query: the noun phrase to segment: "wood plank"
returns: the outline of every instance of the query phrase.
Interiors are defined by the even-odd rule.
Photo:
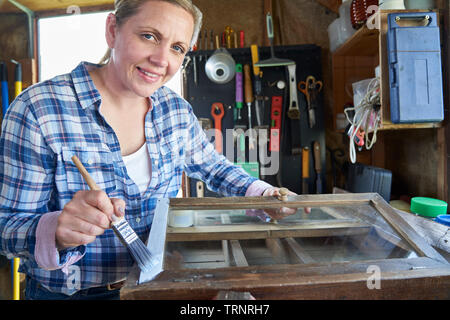
[[[113,8],[114,4],[114,0],[48,0],[44,1],[40,0],[20,0],[18,2],[32,11],[36,12],[56,10],[65,10],[69,7],[75,5],[81,8],[85,7],[100,6],[108,6]],[[8,13],[12,13],[23,12],[8,1],[0,1],[0,12]]]
[[[436,248],[438,248],[450,254],[450,228],[444,225],[435,222],[430,220],[410,213],[395,209],[396,212],[401,215],[404,220],[408,222],[415,231],[431,245]]]
[[[433,248],[420,236],[416,232],[408,223],[397,214],[393,208],[389,206],[387,202],[380,196],[377,196],[372,199],[372,203],[375,208],[382,214],[385,219],[391,226],[395,230],[404,238],[405,238],[408,242],[420,256],[425,256],[448,264],[448,262]]]
[[[291,237],[283,239],[287,245],[287,246],[292,254],[296,263],[304,263],[302,264],[314,263],[315,261],[307,252],[294,238]]]
[[[280,239],[276,239],[270,238],[265,240],[266,245],[269,250],[270,251],[275,262],[275,263],[280,264],[286,264],[290,262],[288,252],[282,243]]]
[[[380,237],[398,247],[406,251],[411,251],[411,253],[414,249],[409,245],[410,244],[398,236],[388,232],[380,228],[375,226],[375,230]]]
[[[229,266],[230,266],[230,255],[229,244],[227,240],[222,240],[222,247],[226,265]],[[229,216],[225,214],[221,214],[221,220],[223,224],[229,223],[231,222]]]
[[[170,198],[170,205],[171,209],[183,210],[223,210],[224,208],[228,210],[237,209],[259,209],[278,208],[282,206],[293,208],[304,207],[342,206],[346,205],[369,204],[369,202],[376,193],[356,193],[354,194],[316,194],[306,195],[288,196],[288,201],[281,201],[274,197],[231,197],[217,198],[213,197],[195,198]]]
[[[183,228],[179,228],[167,227],[167,241],[202,241],[225,240],[259,239],[274,238],[299,237],[318,237],[348,235],[362,234],[367,233],[371,226],[362,222],[347,220],[340,221],[334,220],[322,220],[318,221],[305,222],[300,224],[273,224],[231,225],[209,226],[198,226]]]
[[[121,299],[209,299],[215,296],[220,290],[249,291],[258,299],[268,298],[283,299],[310,298],[324,298],[335,299],[345,297],[357,299],[392,298],[439,298],[450,299],[450,269],[448,265],[429,258],[405,259],[376,260],[352,262],[316,263],[305,265],[290,265],[256,266],[228,268],[209,270],[177,270],[165,272],[153,281],[136,286],[134,280],[130,278],[126,285],[121,291]],[[367,282],[370,275],[367,271],[369,267],[375,265],[381,269],[381,290],[371,290],[367,288]],[[392,280],[394,285],[387,285]],[[396,285],[401,289],[396,291]]]
[[[450,253],[450,228],[443,225],[422,217],[400,210],[393,208],[393,210],[399,214],[419,235],[427,241],[427,243],[436,248],[438,248],[446,252]],[[333,193],[349,193],[346,190],[336,187],[333,189]]]
[[[231,250],[236,266],[247,266],[249,265],[246,259],[239,241],[237,240],[229,240],[231,246]]]

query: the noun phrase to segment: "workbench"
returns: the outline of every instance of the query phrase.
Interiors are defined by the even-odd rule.
[[[443,241],[438,252],[399,212],[391,207],[377,194],[335,194],[290,196],[285,203],[273,197],[196,198],[170,199],[169,211],[190,209],[195,211],[194,226],[182,228],[167,227],[163,270],[154,280],[138,284],[138,271],[131,275],[121,293],[121,299],[213,299],[218,293],[230,291],[247,292],[258,299],[450,299],[450,273],[448,235],[441,237]],[[275,223],[265,222],[250,214],[256,209],[275,208],[285,206],[298,208],[296,214]],[[310,214],[304,212],[303,207],[312,207]]]

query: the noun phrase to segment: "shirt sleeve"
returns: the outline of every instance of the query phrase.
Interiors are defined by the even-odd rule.
[[[188,176],[204,181],[209,189],[225,196],[245,196],[247,190],[251,184],[257,180],[249,175],[240,167],[233,164],[224,156],[216,152],[214,147],[207,138],[192,110],[192,108],[189,104],[189,121],[188,134],[186,144],[186,153],[185,170]],[[226,147],[224,144],[224,151]]]
[[[50,211],[48,205],[54,191],[53,184],[55,166],[54,153],[48,146],[41,131],[41,127],[36,119],[32,107],[18,97],[10,106],[2,124],[2,131],[0,140],[0,253],[10,258],[15,257],[24,258],[34,265],[38,264],[36,257],[36,247],[39,243],[40,253],[44,250],[57,250],[50,245],[44,244],[51,237],[52,231],[54,243],[54,232],[52,224],[56,228],[54,215],[45,215]],[[51,268],[58,266],[63,267],[68,260],[73,261],[71,257],[74,253],[70,250],[62,255],[58,253],[59,259],[52,260],[59,263],[52,265],[44,262],[44,266]],[[41,262],[49,259],[50,254],[47,252],[38,258]]]
[[[273,186],[269,184],[264,181],[260,180],[257,180],[251,184],[247,190],[245,196],[262,196],[263,192],[268,188],[272,187]]]
[[[70,265],[78,261],[84,256],[86,248],[85,246],[80,246],[75,248],[71,248],[59,251],[56,247],[55,232],[56,234],[57,220],[61,211],[55,211],[43,215],[39,221],[36,231],[36,239],[35,258],[37,263],[40,268],[47,270],[63,269],[64,270]]]

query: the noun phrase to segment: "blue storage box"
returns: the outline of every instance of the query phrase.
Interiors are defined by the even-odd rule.
[[[390,97],[390,108],[391,122],[396,123],[438,122],[444,119],[441,55],[439,28],[437,24],[437,16],[435,12],[401,12],[388,14],[387,48],[388,52]],[[414,25],[414,21],[423,23],[425,25]],[[410,22],[408,26],[402,25],[405,21]]]

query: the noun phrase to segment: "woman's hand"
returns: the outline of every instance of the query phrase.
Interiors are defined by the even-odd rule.
[[[105,230],[110,228],[113,213],[118,217],[124,216],[125,202],[121,199],[109,198],[104,191],[78,191],[71,200],[64,207],[58,218],[55,236],[56,246],[60,250],[70,247],[75,247],[81,245],[85,245],[94,241],[97,236],[103,234]]]
[[[297,209],[296,208],[280,207],[282,208],[274,209],[265,209],[264,212],[266,212],[271,218],[275,220],[279,220],[288,216],[296,213]],[[270,196],[277,197],[281,196],[280,192],[280,188],[274,187],[269,187],[271,188],[267,188],[263,193],[262,196]],[[297,195],[297,194],[289,190],[288,189],[287,195],[293,195],[293,196]],[[304,208],[305,213],[310,213],[311,209],[312,208]]]

